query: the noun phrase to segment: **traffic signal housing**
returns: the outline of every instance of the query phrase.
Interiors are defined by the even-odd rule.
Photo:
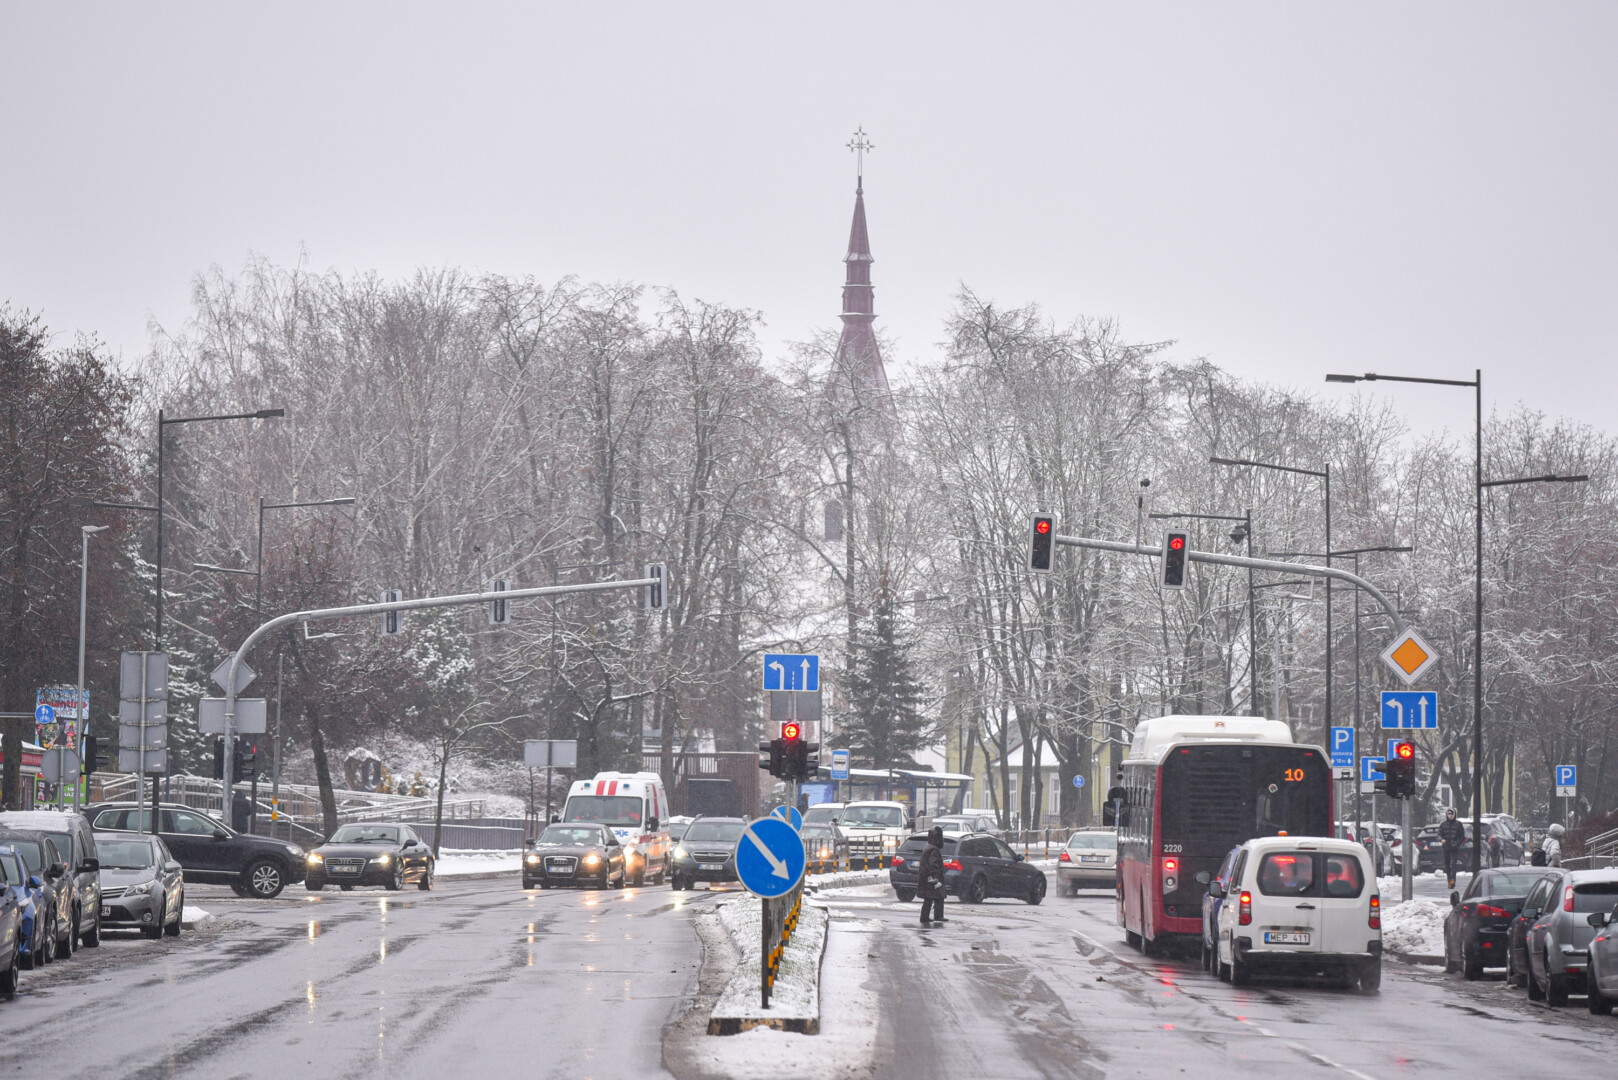
[[[1181,530],[1169,530],[1165,532],[1161,557],[1159,584],[1162,589],[1182,590],[1186,587],[1187,569],[1189,550],[1189,533]]]
[[[773,776],[779,778],[785,778],[784,765],[784,740],[778,738],[758,745],[760,756],[759,767],[766,770]]]
[[[1415,773],[1416,765],[1414,744],[1409,741],[1401,741],[1395,745],[1383,768],[1385,779],[1384,793],[1391,798],[1408,799],[1415,795]]]
[[[1030,533],[1029,568],[1033,572],[1048,573],[1053,569],[1054,546],[1055,538],[1053,516],[1048,514],[1036,514],[1032,517]]]
[[[667,606],[667,579],[665,563],[655,563],[645,565],[645,578],[655,579],[655,583],[645,587],[645,605],[648,610],[658,611],[665,610]]]

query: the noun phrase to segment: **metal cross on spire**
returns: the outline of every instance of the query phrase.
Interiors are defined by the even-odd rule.
[[[862,188],[863,184],[863,154],[875,148],[861,125],[856,131],[853,138],[846,144],[848,149],[857,154],[857,176],[858,186]]]

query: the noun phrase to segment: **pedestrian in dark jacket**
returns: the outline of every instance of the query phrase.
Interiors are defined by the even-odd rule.
[[[1455,888],[1457,870],[1462,846],[1465,840],[1465,828],[1456,818],[1454,809],[1448,809],[1444,823],[1440,824],[1437,835],[1442,845],[1446,873],[1449,888]]]
[[[944,899],[946,894],[942,851],[943,828],[935,825],[928,834],[928,843],[919,860],[917,894],[922,900],[920,923],[927,926],[931,921],[944,922]],[[936,920],[929,920],[929,912],[936,914]]]

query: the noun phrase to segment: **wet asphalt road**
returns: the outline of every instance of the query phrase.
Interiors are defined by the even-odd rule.
[[[514,878],[440,883],[433,892],[289,892],[272,902],[239,899],[220,887],[192,886],[188,900],[217,917],[175,942],[118,937],[39,972],[23,972],[21,992],[0,1005],[0,1076],[107,1077],[664,1077],[662,1042],[696,990],[702,954],[690,921],[725,894],[671,892],[666,886],[610,892],[522,892]],[[854,1026],[862,1064],[827,1068],[804,1055],[816,1040],[792,1035],[794,1060],[777,1075],[888,1077],[1372,1077],[1618,1076],[1618,1019],[1589,1017],[1578,998],[1563,1011],[1532,1005],[1495,975],[1479,983],[1397,963],[1386,964],[1382,992],[1372,998],[1335,988],[1266,980],[1236,990],[1203,973],[1194,958],[1149,960],[1123,944],[1109,892],[1047,897],[1039,908],[1000,899],[975,907],[951,903],[945,928],[919,929],[917,904],[900,905],[883,885],[829,891],[834,934],[859,930],[875,1015]],[[80,1022],[86,1035],[47,1069],[24,1033],[56,1031]],[[838,1037],[834,1009],[827,1007],[826,1048]]]
[[[187,901],[218,918],[175,941],[113,940],[38,972],[23,972],[20,993],[0,1005],[0,1075],[109,1078],[374,1076],[401,1077],[511,1076],[634,1077],[662,1075],[659,1036],[665,1021],[696,980],[701,948],[687,921],[692,912],[712,905],[717,894],[673,892],[666,887],[615,891],[522,891],[516,877],[470,882],[440,881],[432,892],[363,890],[311,894],[298,885],[274,901],[243,900],[221,887],[190,886]],[[37,1048],[19,1034],[37,1029],[43,1048],[71,1022],[85,1034],[43,1070]]]

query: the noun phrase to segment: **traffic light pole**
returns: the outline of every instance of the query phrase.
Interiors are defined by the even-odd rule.
[[[1413,898],[1413,874],[1412,855],[1414,850],[1412,824],[1411,798],[1407,797],[1401,800],[1402,832],[1402,840],[1401,844],[1404,853],[1401,857],[1401,900],[1407,902]]]
[[[251,632],[231,657],[225,681],[225,751],[223,757],[222,795],[226,814],[231,812],[231,794],[235,780],[233,754],[236,731],[236,686],[237,670],[246,654],[260,638],[278,629],[299,622],[325,621],[405,611],[491,603],[496,600],[505,601],[664,586],[664,579],[659,576],[620,581],[611,581],[454,595],[290,612],[270,619]]]

